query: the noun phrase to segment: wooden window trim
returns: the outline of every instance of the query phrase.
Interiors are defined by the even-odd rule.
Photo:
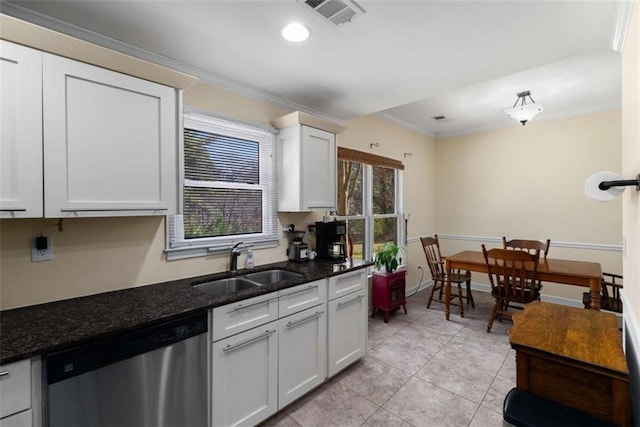
[[[397,160],[377,155],[342,147],[338,147],[338,155],[337,153],[338,160],[359,162],[371,165],[404,170],[404,166],[403,163]]]

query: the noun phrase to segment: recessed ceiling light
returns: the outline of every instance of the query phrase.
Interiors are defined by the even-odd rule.
[[[287,40],[293,42],[300,42],[305,41],[309,37],[310,33],[309,29],[303,25],[299,23],[290,23],[282,29],[282,36]]]

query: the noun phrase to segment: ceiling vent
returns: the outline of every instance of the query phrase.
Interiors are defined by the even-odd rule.
[[[366,13],[364,9],[358,5],[355,1],[351,0],[306,0],[305,4],[312,8],[326,19],[338,26],[350,22],[355,18]]]

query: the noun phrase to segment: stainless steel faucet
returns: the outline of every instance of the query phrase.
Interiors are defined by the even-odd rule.
[[[243,244],[243,240],[235,244],[232,248],[230,252],[229,267],[229,272],[234,273],[237,269],[237,260],[240,254],[241,254],[241,250],[237,247],[242,244]]]

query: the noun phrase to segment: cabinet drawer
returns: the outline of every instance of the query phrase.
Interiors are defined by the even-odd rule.
[[[365,270],[354,272],[331,277],[329,279],[328,299],[331,300],[360,290],[365,288],[366,278]]]
[[[31,389],[30,360],[26,359],[0,367],[0,418],[2,418],[30,408],[31,394],[30,387]]]
[[[219,307],[213,309],[212,322],[212,335],[214,341],[236,334],[278,319],[278,293],[274,293],[263,295],[223,306]]]
[[[327,298],[327,280],[323,279],[291,288],[283,290],[279,292],[279,318],[285,317],[303,310],[326,302]]]

